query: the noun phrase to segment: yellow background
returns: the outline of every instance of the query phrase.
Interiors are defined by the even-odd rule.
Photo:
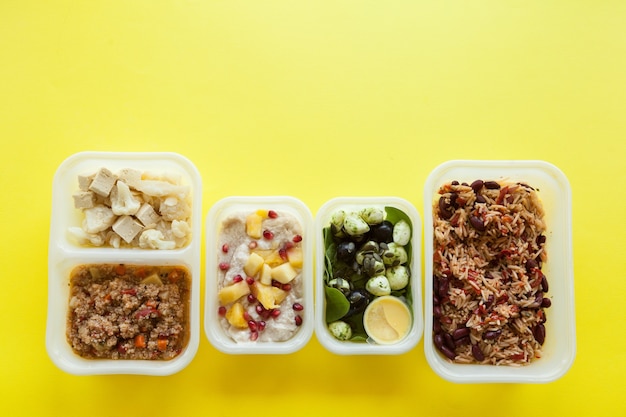
[[[131,416],[186,415],[297,415],[301,414],[386,415],[626,415],[622,385],[626,374],[624,217],[626,168],[626,1],[491,1],[183,0],[65,1],[1,0],[0,5],[0,182],[1,269],[0,408],[1,415],[110,415],[121,412]],[[47,299],[47,257],[52,175],[66,157],[80,151],[175,151],[192,159],[203,177],[203,214],[219,199],[233,195],[293,195],[306,203],[314,214],[325,201],[338,195],[395,195],[408,199],[423,214],[422,189],[428,173],[447,159],[542,159],[557,165],[568,177],[573,191],[573,235],[578,355],[569,373],[554,383],[538,385],[508,384],[456,385],[439,378],[425,362],[422,342],[408,354],[392,357],[340,357],[325,351],[315,338],[302,350],[289,356],[228,356],[211,347],[203,333],[197,356],[187,368],[172,376],[71,376],[57,369],[47,357],[44,340]]]

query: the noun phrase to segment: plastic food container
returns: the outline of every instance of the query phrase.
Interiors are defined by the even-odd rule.
[[[194,165],[183,156],[173,153],[129,153],[107,152],[80,152],[69,157],[58,167],[53,180],[52,202],[48,257],[48,308],[46,332],[46,346],[48,354],[57,367],[69,373],[81,375],[94,374],[128,374],[167,375],[175,373],[187,366],[196,354],[199,342],[199,310],[201,219],[202,188],[200,175]],[[66,338],[66,323],[68,311],[70,273],[76,265],[98,263],[146,265],[182,265],[192,274],[189,313],[189,340],[183,351],[172,360],[129,360],[85,359],[74,353]],[[81,225],[82,217],[80,210],[75,208],[72,196],[78,189],[78,176],[95,172],[104,167],[113,172],[126,168],[157,173],[173,173],[180,177],[181,184],[190,186],[192,202],[190,222],[191,238],[187,245],[177,250],[81,246],[68,234],[68,228]]]
[[[570,185],[564,174],[552,164],[541,161],[504,160],[500,161],[456,160],[443,163],[434,169],[427,179],[424,190],[425,246],[425,318],[426,322],[424,344],[426,359],[433,370],[444,379],[460,383],[485,383],[489,382],[518,383],[548,382],[556,380],[566,373],[574,361],[576,348],[572,243],[572,202]],[[477,179],[521,181],[537,189],[545,211],[548,260],[543,264],[542,271],[549,280],[549,292],[545,294],[552,299],[552,305],[547,310],[546,339],[543,345],[543,356],[527,365],[518,367],[452,363],[438,351],[433,342],[433,220],[432,205],[438,197],[438,190],[441,185],[454,180],[470,183]]]
[[[316,336],[322,345],[331,352],[341,355],[391,355],[404,353],[412,349],[419,341],[422,335],[423,323],[421,292],[421,219],[415,207],[407,201],[396,197],[340,197],[329,200],[320,208],[316,217],[315,227],[316,239],[316,309],[315,326]],[[323,229],[329,226],[333,214],[336,210],[355,211],[371,207],[380,208],[391,207],[402,211],[410,218],[412,225],[411,241],[410,284],[412,303],[410,310],[412,316],[412,320],[409,332],[403,339],[395,343],[387,344],[375,344],[371,339],[367,341],[341,341],[334,337],[329,331],[326,320],[325,269],[325,250]]]
[[[212,345],[223,353],[234,354],[289,354],[297,351],[306,345],[312,336],[314,326],[313,269],[313,249],[312,216],[310,210],[298,199],[287,196],[238,196],[224,198],[213,205],[207,214],[206,227],[206,274],[204,327],[206,336]],[[303,310],[297,313],[303,320],[296,333],[290,338],[283,341],[252,340],[248,338],[237,342],[221,327],[219,313],[220,303],[218,297],[218,272],[220,267],[218,262],[219,240],[223,221],[233,215],[242,215],[256,212],[259,210],[274,210],[277,214],[286,213],[294,217],[301,227],[303,232],[301,236],[302,260],[301,277],[303,286],[302,291],[302,302]],[[268,324],[266,328],[258,333],[269,331],[271,318],[265,320]],[[281,304],[280,310],[291,307]],[[262,236],[259,241],[266,238]]]

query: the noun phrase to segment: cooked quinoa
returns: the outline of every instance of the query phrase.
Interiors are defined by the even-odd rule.
[[[76,354],[87,359],[125,359],[170,360],[181,353],[189,340],[189,311],[190,273],[186,268],[178,266],[147,266],[112,264],[91,264],[76,266],[70,275],[70,293],[67,323],[67,340]]]

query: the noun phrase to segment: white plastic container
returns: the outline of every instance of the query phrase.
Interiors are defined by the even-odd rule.
[[[316,336],[322,345],[331,352],[341,355],[392,355],[405,353],[414,348],[421,338],[423,330],[422,300],[421,291],[421,240],[422,232],[421,219],[415,207],[406,200],[395,197],[339,197],[327,201],[318,211],[315,224],[316,242],[316,307],[315,328]],[[326,306],[324,273],[325,269],[325,251],[323,229],[329,226],[331,217],[336,210],[355,211],[371,207],[381,208],[392,207],[403,211],[409,218],[412,224],[410,278],[412,305],[410,310],[412,314],[412,320],[411,329],[404,339],[396,343],[390,344],[377,344],[369,340],[365,342],[343,341],[338,340],[329,332],[326,321]]]
[[[48,354],[57,367],[69,373],[78,375],[99,374],[126,374],[167,375],[175,373],[187,366],[196,354],[199,342],[200,260],[202,187],[200,175],[195,166],[187,158],[175,153],[130,153],[108,152],[81,152],[68,157],[57,169],[53,181],[51,219],[48,254],[48,308],[46,332],[46,346]],[[142,265],[181,265],[187,268],[192,276],[189,312],[189,339],[185,349],[176,357],[169,361],[85,359],[74,353],[66,338],[66,325],[69,297],[69,276],[74,266],[90,263],[120,263]],[[157,173],[173,173],[180,176],[181,183],[191,188],[192,204],[191,222],[192,236],[189,244],[179,249],[167,250],[81,246],[70,237],[67,228],[81,225],[82,214],[74,205],[72,195],[78,188],[78,175],[94,173],[103,166],[114,172],[124,168],[130,168]]]
[[[234,354],[289,354],[297,351],[306,345],[312,336],[314,326],[313,322],[314,314],[313,281],[313,240],[312,225],[313,221],[311,213],[307,206],[297,199],[289,196],[269,196],[265,197],[249,196],[226,197],[213,205],[207,214],[206,225],[206,270],[204,326],[206,336],[212,345],[223,353]],[[218,267],[218,239],[222,223],[226,218],[234,214],[252,213],[261,210],[273,210],[279,213],[287,213],[293,216],[301,225],[303,232],[301,244],[303,252],[303,266],[301,272],[303,286],[303,303],[304,309],[299,314],[303,319],[298,331],[290,339],[278,342],[270,341],[245,341],[237,342],[226,333],[220,325],[217,275]]]
[[[445,380],[461,383],[484,383],[491,382],[514,383],[542,383],[554,381],[566,373],[574,361],[576,349],[576,335],[574,297],[572,242],[572,201],[570,185],[564,174],[552,164],[541,161],[504,160],[484,161],[455,160],[443,163],[433,170],[427,179],[424,190],[425,246],[425,331],[424,346],[426,358],[432,369]],[[545,211],[548,261],[543,264],[542,272],[548,277],[550,289],[546,295],[552,299],[552,306],[547,309],[546,340],[543,346],[543,357],[525,366],[517,367],[451,363],[434,345],[432,332],[433,326],[433,218],[432,207],[438,196],[438,190],[441,185],[454,180],[470,183],[477,179],[521,181],[537,189]]]

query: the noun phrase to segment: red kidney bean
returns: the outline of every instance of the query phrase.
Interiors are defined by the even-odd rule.
[[[525,264],[526,271],[530,274],[531,273],[533,269],[537,268],[538,266],[537,262],[533,259],[528,259]]]
[[[541,307],[545,308],[549,308],[551,305],[551,300],[548,298],[543,298],[541,303]]]
[[[455,340],[455,345],[456,347],[468,344],[470,343],[470,339],[469,336],[465,336],[467,337],[463,337],[457,340]]]
[[[472,182],[471,187],[476,194],[482,189],[484,182],[481,180],[479,179]]]
[[[445,298],[448,294],[449,286],[449,282],[448,278],[444,277],[439,282],[438,295],[440,299],[441,299]]]
[[[442,312],[441,307],[442,306],[437,305],[433,307],[433,313],[434,317],[438,318],[441,317]]]
[[[473,215],[469,217],[470,223],[477,231],[483,231],[485,230],[485,226],[481,218]]]
[[[434,342],[436,347],[439,349],[441,349],[444,345],[444,340],[442,334],[436,334],[434,338]]]
[[[473,344],[472,347],[471,352],[472,350],[472,354],[477,361],[482,362],[485,358],[483,353],[479,346],[477,344]]]
[[[486,340],[494,340],[498,338],[502,332],[500,329],[493,331],[487,331],[483,333],[483,339]]]
[[[453,349],[449,349],[446,345],[443,345],[439,350],[447,357],[452,360],[454,360],[456,356]]]
[[[438,334],[442,332],[441,322],[439,320],[435,319],[433,321],[433,332],[436,334]]]
[[[536,242],[539,246],[540,245],[544,244],[546,241],[546,236],[544,235],[539,235],[538,237],[537,235]]]
[[[486,181],[485,180],[484,185],[487,189],[501,189],[500,184],[495,181]]]
[[[454,351],[455,347],[455,345],[454,341],[452,337],[449,333],[444,333],[446,332],[443,333],[444,341],[445,345],[451,350]]]
[[[537,324],[533,329],[533,335],[536,341],[541,345],[544,343],[546,334],[545,327],[543,324]]]
[[[440,301],[438,296],[435,294],[433,294],[433,305],[436,306],[440,305]]]
[[[445,197],[441,196],[439,200],[439,213],[441,218],[445,220],[447,220],[451,218],[453,214],[453,210],[449,202],[447,202]]]
[[[480,195],[477,195],[476,198],[475,202],[478,203],[483,204],[487,202],[484,196]]]
[[[457,328],[453,333],[453,338],[456,340],[466,337],[468,337],[470,333],[470,329],[467,327],[463,327],[461,328]]]

